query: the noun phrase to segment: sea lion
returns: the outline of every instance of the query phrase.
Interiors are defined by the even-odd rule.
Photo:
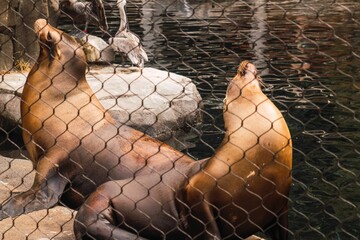
[[[136,237],[154,239],[243,239],[259,231],[265,232],[274,239],[287,239],[288,216],[287,218],[288,198],[291,181],[292,157],[292,144],[289,129],[281,113],[261,90],[255,66],[245,60],[239,66],[237,75],[232,79],[228,87],[224,107],[224,121],[226,133],[221,144],[209,160],[192,163],[187,167],[172,169],[160,177],[159,175],[137,176],[132,179],[108,182],[100,186],[86,201],[76,216],[74,224],[76,239],[91,237],[95,239],[135,239]]]
[[[28,75],[21,98],[21,113],[23,137],[27,150],[36,170],[36,175],[31,189],[12,197],[1,207],[0,218],[13,217],[36,210],[49,208],[59,203],[74,209],[79,208],[87,196],[101,184],[107,181],[130,178],[140,175],[153,173],[161,175],[171,169],[192,163],[193,159],[167,145],[148,136],[141,132],[116,122],[103,107],[95,96],[87,82],[85,76],[87,66],[84,51],[75,39],[67,34],[49,25],[45,19],[38,19],[34,25],[34,29],[37,34],[41,48],[39,58]]]

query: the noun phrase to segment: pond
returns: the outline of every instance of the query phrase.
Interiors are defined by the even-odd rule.
[[[151,61],[145,65],[184,75],[192,79],[197,86],[204,101],[204,122],[198,130],[199,134],[191,140],[195,146],[184,151],[198,159],[211,156],[223,137],[222,106],[228,81],[235,75],[239,62],[246,59],[255,63],[266,85],[264,91],[279,108],[288,122],[292,135],[294,148],[293,169],[293,183],[290,195],[290,239],[360,239],[360,221],[359,216],[360,194],[360,148],[360,2],[347,0],[290,0],[284,1],[248,0],[244,1],[216,0],[170,0],[154,1],[128,0],[127,11],[131,30],[140,36]],[[115,1],[107,0],[107,14],[110,25],[110,34],[115,35],[119,22]]]

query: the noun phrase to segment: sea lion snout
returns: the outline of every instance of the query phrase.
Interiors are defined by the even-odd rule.
[[[46,45],[49,45],[49,43],[54,43],[52,44],[59,42],[61,39],[61,31],[58,30],[54,28],[44,19],[39,19],[35,21],[34,25],[34,29],[37,35],[40,42]]]
[[[261,78],[258,73],[256,68],[254,64],[246,60],[241,62],[238,68],[236,76],[231,80],[238,83],[237,84],[241,89],[249,84],[252,85],[254,84],[257,85],[264,85]]]
[[[238,75],[239,73],[240,77],[244,77],[247,73],[252,73],[256,78],[257,76],[257,70],[255,66],[255,65],[250,62],[246,60],[245,60],[241,62],[238,68]]]
[[[47,27],[48,23],[46,19],[39,19],[35,21],[34,26],[35,33],[38,34]]]
[[[59,60],[62,55],[62,52],[59,47],[58,44],[62,40],[63,36],[63,32],[51,26],[46,19],[39,19],[35,21],[34,26],[34,30],[37,34],[38,40],[43,51],[40,52],[40,55],[45,55],[49,57],[49,61],[52,62],[56,55]]]

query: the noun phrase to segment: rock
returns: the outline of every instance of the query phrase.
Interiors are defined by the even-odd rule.
[[[84,51],[86,55],[87,61],[89,63],[111,63],[115,61],[115,54],[114,50],[110,47],[108,43],[105,42],[102,38],[88,34],[87,34],[80,30],[76,29],[71,31],[70,30],[69,34],[76,38],[79,43],[83,46]]]
[[[16,23],[16,16],[15,12],[12,7],[13,7],[13,1],[4,0],[0,0],[0,44],[1,48],[0,55],[0,73],[5,72],[10,70],[14,65],[13,55],[14,51],[13,40],[14,27]]]
[[[34,22],[39,18],[46,18],[52,24],[56,22],[58,17],[59,17],[60,11],[58,11],[58,4],[53,4],[57,1],[52,0],[32,1],[28,1],[19,0],[15,1],[11,1],[14,6],[16,4],[12,2],[17,2],[17,5],[13,8],[16,12],[15,36],[14,36],[16,40],[14,46],[14,55],[15,59],[24,59],[24,60],[32,63],[37,57],[39,53],[39,46],[36,35],[33,29]],[[14,25],[14,23],[10,21],[9,25]]]
[[[176,140],[187,136],[189,128],[202,122],[201,107],[202,101],[200,95],[195,86],[189,78],[173,73],[152,68],[124,68],[112,66],[92,66],[87,76],[88,81],[95,94],[103,105],[112,115],[116,119],[120,122],[133,127],[146,133],[160,140],[165,141],[179,149],[187,146],[175,145]],[[0,101],[0,115],[15,126],[20,120],[20,113],[19,108],[21,91],[26,79],[25,74],[17,73],[12,73],[3,75],[3,81],[0,82],[0,93],[4,94]]]
[[[0,34],[0,44],[1,48],[0,55],[0,71],[8,71],[12,69],[14,65],[13,56],[13,45],[11,37],[11,35],[8,35]]]
[[[19,240],[36,239],[38,240],[43,239],[70,240],[75,238],[73,227],[74,218],[77,212],[67,208],[59,206],[46,210],[42,210],[22,215],[15,219],[9,218],[0,221],[0,239],[9,240],[15,239]],[[0,205],[10,197],[12,192],[17,192],[24,191],[30,188],[34,178],[35,172],[30,161],[24,161],[20,155],[12,156],[16,158],[8,158],[0,155]],[[245,240],[265,240],[254,235]]]
[[[20,112],[20,96],[24,82],[26,76],[20,73],[12,73],[10,74],[4,74],[0,83],[0,96],[1,94],[0,103],[0,149],[13,149],[14,147],[19,148],[24,144],[22,144],[21,129],[19,128]],[[7,84],[11,81],[11,85]]]
[[[20,98],[15,95],[14,96],[14,92],[3,92],[0,90],[1,97],[0,104],[0,127],[7,130],[16,126],[17,126],[20,114]]]
[[[83,39],[81,39],[81,44],[83,45],[84,51],[86,55],[87,61],[89,63],[111,63],[115,61],[115,53],[111,47],[102,39],[98,37],[92,35],[88,35]]]
[[[58,206],[48,210],[42,210],[22,215],[16,219],[8,218],[0,221],[0,239],[8,240],[13,239],[60,239],[74,239],[74,236],[72,227],[73,223],[74,211],[66,208]],[[31,161],[26,161],[22,159],[14,158],[9,158],[0,156],[0,205],[10,197],[12,193],[16,193],[21,191],[25,191],[30,188],[34,180],[35,172],[33,169]]]
[[[0,0],[0,13],[1,11],[0,18],[0,28],[2,31],[2,28],[7,28],[14,27],[16,24],[16,13],[14,10],[19,3],[18,2],[20,1],[13,0],[15,1],[4,0]]]
[[[48,0],[48,11],[49,17],[47,18],[49,22],[52,26],[57,26],[58,20],[60,16],[60,9],[59,0]]]
[[[32,63],[37,58],[39,51],[39,47],[36,36],[32,28],[33,25],[36,19],[41,18],[46,18],[49,22],[55,26],[60,13],[59,8],[59,0],[53,0],[31,1],[17,0],[0,0],[0,33],[6,35],[6,37],[1,36],[0,39],[1,48],[0,65],[0,71],[7,71],[14,66],[14,59],[15,61],[22,59],[27,62]],[[12,38],[9,42],[6,38]]]
[[[89,83],[93,86],[97,96],[102,103],[118,121],[138,129],[162,140],[169,138],[174,130],[178,130],[184,127],[187,123],[191,125],[201,122],[201,115],[200,110],[201,98],[194,84],[187,78],[174,73],[171,73],[152,68],[145,68],[141,71],[137,68],[117,68],[117,74],[113,74],[113,67],[102,68],[99,72],[95,70],[88,77]],[[103,90],[100,86],[104,86]]]
[[[1,96],[0,101],[0,115],[16,122],[20,119],[20,98],[24,84],[25,84],[26,78],[28,73],[11,72],[6,74],[2,75],[2,79],[0,82],[0,92]]]

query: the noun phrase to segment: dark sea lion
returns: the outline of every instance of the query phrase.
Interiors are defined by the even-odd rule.
[[[40,19],[35,22],[34,28],[38,36],[41,48],[39,57],[29,74],[23,90],[21,101],[21,109],[23,137],[27,150],[36,170],[35,180],[31,189],[12,197],[0,209],[0,219],[17,216],[21,214],[41,209],[49,208],[59,203],[75,209],[81,206],[87,196],[101,184],[107,181],[130,178],[134,176],[153,173],[162,174],[175,167],[187,166],[193,162],[191,158],[165,144],[129,127],[116,123],[95,96],[85,78],[85,74],[87,66],[85,55],[81,47],[73,37],[47,24],[46,20]]]
[[[287,218],[288,196],[291,182],[292,152],[291,136],[287,125],[281,113],[261,90],[255,66],[245,60],[240,66],[237,74],[231,81],[227,90],[224,109],[224,118],[226,133],[222,143],[210,160],[192,163],[187,167],[175,168],[161,175],[138,176],[132,179],[108,182],[100,186],[86,201],[77,214],[74,225],[75,234],[77,239],[92,237],[96,239],[134,239],[138,236],[150,239],[243,239],[259,231],[265,232],[274,239],[287,239],[288,216]]]

